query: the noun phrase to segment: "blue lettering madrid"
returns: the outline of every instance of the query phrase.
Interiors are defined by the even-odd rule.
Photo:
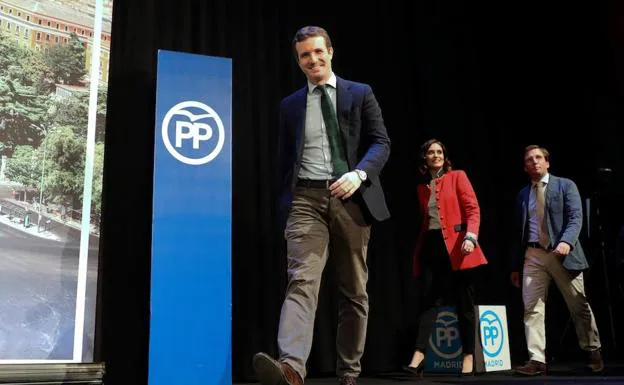
[[[496,313],[490,310],[483,312],[480,318],[481,340],[483,351],[490,358],[496,357],[500,353],[504,343],[504,334],[502,322]]]
[[[458,322],[457,316],[454,312],[448,311],[440,311],[438,315],[436,322],[435,328],[430,337],[430,347],[438,356],[444,359],[453,359],[457,357],[461,354],[462,350],[459,331],[457,326]]]
[[[486,360],[485,364],[487,368],[502,368],[504,365],[504,361],[502,360],[497,360],[491,359],[493,360]]]
[[[184,101],[173,106],[165,115],[162,125],[162,137],[166,148],[173,157],[186,164],[193,165],[199,165],[207,163],[214,159],[221,152],[225,139],[225,131],[221,118],[212,108],[203,103],[195,101]],[[216,124],[216,131],[212,126]]]

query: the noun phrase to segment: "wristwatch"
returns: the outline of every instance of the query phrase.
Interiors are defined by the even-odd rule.
[[[357,169],[353,170],[355,171],[362,182],[365,182],[367,179],[367,173],[365,171]]]

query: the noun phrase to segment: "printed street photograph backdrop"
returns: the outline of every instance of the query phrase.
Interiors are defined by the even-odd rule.
[[[98,256],[108,68],[111,39],[112,0],[0,0],[0,349],[0,363],[89,362],[93,360]]]

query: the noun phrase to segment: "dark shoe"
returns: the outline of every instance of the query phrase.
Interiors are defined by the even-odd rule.
[[[339,384],[342,385],[356,385],[357,383],[356,378],[351,376],[344,376],[339,378]]]
[[[254,356],[252,364],[258,380],[262,385],[303,385],[303,381],[297,372],[289,365],[284,363],[280,363],[265,353],[258,353]]]
[[[418,365],[417,367],[413,367],[408,365],[407,366],[403,366],[402,369],[406,372],[412,375],[423,377],[424,372],[425,360],[423,359]]]
[[[589,353],[589,362],[588,366],[590,370],[594,373],[598,373],[603,371],[604,367],[604,364],[601,355],[600,349],[595,349],[597,350],[591,351]]]
[[[515,372],[522,375],[529,376],[534,376],[546,374],[547,370],[546,364],[534,360],[530,360],[523,366],[516,368]]]

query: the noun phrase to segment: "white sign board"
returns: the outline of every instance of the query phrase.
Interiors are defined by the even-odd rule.
[[[511,369],[511,364],[509,346],[509,338],[505,306],[477,306],[477,321],[480,345],[477,342],[478,357],[476,357],[479,362],[480,371],[491,372]]]

